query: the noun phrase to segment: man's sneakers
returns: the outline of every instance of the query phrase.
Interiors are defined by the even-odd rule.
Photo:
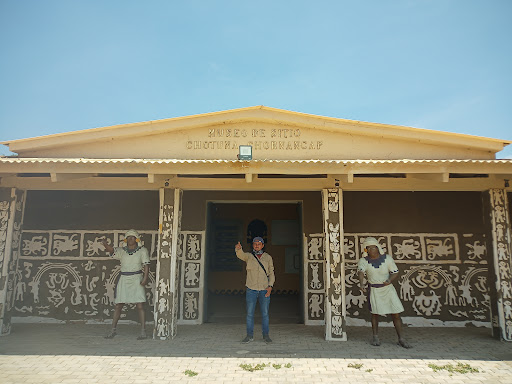
[[[269,344],[267,343],[272,343],[272,341],[268,334],[267,335],[263,335],[263,339],[265,342],[265,343]]]
[[[241,342],[244,344],[246,344],[252,342],[254,340],[253,336],[251,336],[247,335]]]

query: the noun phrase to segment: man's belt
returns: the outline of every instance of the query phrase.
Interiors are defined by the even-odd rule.
[[[140,274],[144,273],[141,271],[143,270],[138,270],[140,271],[130,272],[120,272],[121,275],[126,276]]]

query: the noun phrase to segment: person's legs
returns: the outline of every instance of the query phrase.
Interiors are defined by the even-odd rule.
[[[256,304],[258,297],[258,291],[247,288],[246,291],[246,313],[247,311],[246,320],[246,332],[248,336],[252,338],[254,333],[254,315]]]
[[[268,336],[269,334],[269,312],[270,296],[265,298],[266,290],[260,290],[262,291],[258,291],[258,298],[260,306],[260,309],[262,317],[262,331],[263,337]]]
[[[138,339],[144,339],[148,336],[146,336],[145,323],[145,314],[144,303],[136,303],[137,311],[138,311],[138,315],[141,326],[141,333]]]
[[[409,348],[411,347],[405,340],[403,336],[402,324],[401,319],[399,314],[398,313],[396,314],[391,314],[393,321],[394,326],[398,337],[398,344],[403,347],[405,348]]]
[[[371,319],[373,336],[371,344],[374,346],[379,346],[381,345],[380,341],[378,337],[378,333],[379,315],[377,314],[372,314],[372,318]]]
[[[112,328],[110,332],[105,338],[111,338],[115,337],[117,333],[116,330],[117,324],[120,318],[122,310],[124,306],[124,303],[119,303],[115,305],[115,309],[113,317]]]

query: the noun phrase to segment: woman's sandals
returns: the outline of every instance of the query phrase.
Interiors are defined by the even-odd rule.
[[[115,329],[112,329],[108,335],[104,336],[105,339],[113,339],[117,334]]]
[[[401,346],[402,347],[408,349],[413,347],[404,339],[399,339],[397,343],[397,345]]]

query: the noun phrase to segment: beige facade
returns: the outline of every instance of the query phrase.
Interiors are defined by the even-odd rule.
[[[364,236],[377,233],[395,258],[401,258],[405,279],[400,283],[401,297],[411,301],[412,324],[439,324],[456,320],[486,323],[503,339],[512,341],[512,285],[510,235],[510,189],[508,181],[512,179],[512,160],[496,160],[495,156],[509,141],[404,127],[315,116],[260,106],[235,110],[117,126],[4,142],[18,157],[0,158],[0,186],[4,191],[5,246],[3,251],[1,285],[3,333],[9,332],[11,314],[26,314],[29,307],[36,318],[35,306],[15,304],[26,296],[35,297],[34,284],[46,281],[40,276],[24,283],[21,271],[25,262],[35,269],[49,270],[51,261],[73,276],[75,257],[84,257],[90,268],[101,259],[99,250],[92,256],[86,253],[88,228],[26,228],[22,217],[32,217],[23,207],[36,207],[29,202],[45,191],[153,191],[159,194],[158,225],[145,228],[155,252],[155,267],[151,299],[155,324],[155,338],[167,339],[175,336],[178,323],[200,323],[205,320],[203,305],[214,276],[239,276],[234,272],[212,272],[208,281],[205,264],[210,233],[206,204],[299,204],[301,213],[295,219],[301,226],[300,244],[294,245],[300,252],[300,278],[282,277],[291,284],[282,291],[300,291],[304,323],[309,324],[326,324],[326,340],[345,340],[347,323],[360,324],[362,298],[351,288],[352,268],[361,252],[357,248]],[[408,204],[411,209],[428,200],[433,207],[441,193],[457,193],[455,201],[465,202],[456,213],[476,209],[474,217],[482,217],[482,225],[464,226],[463,220],[445,228],[441,223],[449,209],[440,214],[438,221],[434,220],[413,230],[394,225],[367,227],[346,215],[353,207],[343,206],[347,200],[363,205],[368,197],[378,200],[387,196],[397,204],[404,198],[413,201],[412,192],[426,193],[425,198]],[[75,293],[81,292],[90,313],[94,313],[95,290],[77,275],[72,293],[64,283],[54,290],[49,305],[63,306],[65,295],[77,302]],[[69,256],[61,257],[61,238],[72,244],[77,237],[82,239],[83,248],[68,251]],[[253,161],[237,161],[239,145],[252,145]],[[268,219],[269,231],[287,221],[276,214]],[[394,213],[383,208],[388,218],[400,221],[412,213]],[[47,238],[46,253],[30,248],[36,240],[42,243]],[[478,300],[476,290],[469,291],[476,280],[482,284]],[[453,305],[443,320],[441,305]],[[119,227],[112,240],[118,241],[123,228]],[[421,307],[413,296],[423,297]],[[230,193],[227,199],[215,193]],[[430,280],[443,276],[445,282]],[[418,215],[413,223],[426,219]],[[478,301],[483,307],[473,308]],[[98,275],[99,282],[107,277]]]

